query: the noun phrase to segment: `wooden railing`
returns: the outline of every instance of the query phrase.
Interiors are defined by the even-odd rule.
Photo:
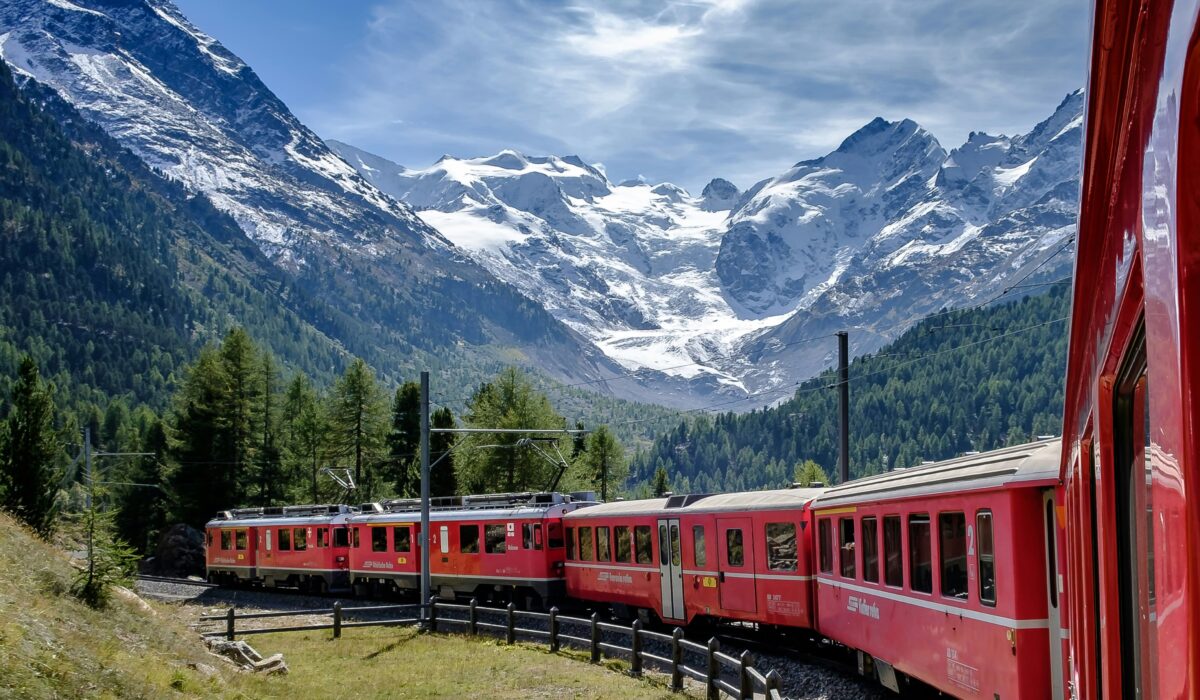
[[[514,644],[518,636],[547,640],[550,651],[558,653],[564,644],[590,652],[591,663],[599,663],[603,656],[627,658],[632,676],[640,676],[647,662],[670,676],[670,686],[673,691],[682,691],[685,675],[705,685],[707,699],[716,700],[722,693],[737,698],[750,699],[757,695],[772,700],[781,700],[781,676],[773,670],[765,674],[755,667],[752,654],[745,650],[737,657],[721,652],[719,642],[714,636],[705,645],[685,639],[683,629],[676,627],[670,635],[645,629],[639,620],[627,626],[601,621],[595,612],[589,619],[561,616],[556,606],[546,613],[517,610],[511,602],[506,608],[482,607],[474,599],[468,604],[442,603],[434,597],[426,604],[343,607],[339,601],[328,609],[238,614],[235,608],[229,608],[225,614],[201,616],[200,621],[225,623],[225,630],[206,632],[205,636],[223,636],[232,642],[237,636],[298,631],[331,630],[333,638],[340,638],[343,629],[360,627],[417,625],[422,623],[420,611],[428,611],[423,627],[432,633],[456,627],[472,637],[486,632],[503,637],[508,644]],[[331,615],[331,623],[280,627],[238,629],[238,621],[261,619]],[[345,620],[347,614],[380,613],[404,610],[410,616],[373,620]],[[628,647],[604,641],[603,632],[628,639]],[[685,664],[685,652],[702,657],[703,665]],[[658,644],[667,656],[646,650],[648,645]],[[546,629],[537,629],[527,625],[533,621],[545,623]],[[481,615],[494,619],[502,615],[502,622],[480,620]],[[458,618],[445,613],[458,613]]]

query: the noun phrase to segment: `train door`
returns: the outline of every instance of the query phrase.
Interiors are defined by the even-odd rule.
[[[661,598],[662,602],[661,617],[665,619],[681,620],[686,618],[683,596],[683,574],[682,569],[679,520],[675,519],[658,520],[658,530]]]
[[[752,612],[757,611],[754,569],[753,527],[750,518],[717,518],[719,600],[721,607],[726,610]]]
[[[1060,576],[1058,566],[1057,526],[1055,509],[1054,490],[1048,490],[1043,493],[1043,502],[1046,567],[1046,587],[1048,599],[1048,617],[1052,700],[1062,700],[1064,696],[1063,682],[1064,678],[1062,651],[1062,625]]]

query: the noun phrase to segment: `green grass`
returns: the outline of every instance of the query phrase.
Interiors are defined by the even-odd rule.
[[[142,603],[135,598],[117,596],[106,610],[92,611],[67,593],[74,570],[67,556],[0,513],[0,698],[276,698],[299,699],[376,697],[385,698],[673,698],[661,680],[639,680],[621,674],[621,664],[592,665],[568,655],[555,655],[539,648],[457,636],[419,635],[412,629],[363,628],[345,630],[341,639],[333,640],[328,632],[276,634],[248,637],[248,641],[264,656],[282,652],[292,672],[285,676],[260,676],[241,672],[206,653],[197,633],[186,626],[202,612],[199,607]],[[217,669],[215,675],[202,673],[197,664]]]

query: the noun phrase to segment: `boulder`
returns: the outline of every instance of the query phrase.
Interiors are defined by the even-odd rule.
[[[180,577],[205,575],[205,554],[204,535],[199,531],[185,524],[175,524],[166,530],[160,538],[153,555],[144,561],[143,573],[164,576]]]

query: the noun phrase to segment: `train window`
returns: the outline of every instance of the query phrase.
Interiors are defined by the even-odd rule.
[[[279,528],[277,532],[278,534],[278,551],[291,551],[291,531],[287,528]]]
[[[765,527],[768,559],[768,569],[776,571],[797,571],[798,561],[796,535],[796,527],[794,523],[767,523]]]
[[[393,552],[411,552],[411,529],[407,526],[393,528]]]
[[[627,526],[614,526],[615,561],[621,563],[630,563],[632,560],[632,545],[630,528]]]
[[[885,567],[885,583],[890,586],[903,587],[902,544],[902,526],[900,516],[896,515],[884,516],[883,528]]]
[[[581,527],[578,529],[579,539],[579,547],[580,559],[584,561],[592,561],[594,558],[594,550],[592,532],[592,527]]]
[[[371,527],[371,548],[373,552],[387,552],[387,527]]]
[[[598,526],[596,530],[597,561],[611,561],[610,528],[607,526]]]
[[[459,529],[460,539],[460,552],[470,554],[479,554],[479,525],[460,525]]]
[[[549,548],[554,549],[560,549],[564,547],[563,530],[561,523],[557,522],[551,522],[547,524],[547,543]]]
[[[566,527],[566,558],[569,560],[575,560],[576,556],[575,537],[575,529],[572,527]]]
[[[840,518],[839,523],[839,550],[840,572],[841,576],[847,578],[856,578],[856,572],[855,522],[853,518]]]
[[[827,518],[819,520],[819,568],[821,573],[831,573],[833,569],[832,558],[832,542],[831,521]]]
[[[323,527],[316,530],[317,540],[315,545],[319,548],[326,548],[328,544],[328,529]]]
[[[681,548],[679,526],[675,523],[671,523],[670,528],[671,562],[674,567],[681,567]]]
[[[307,548],[306,528],[295,528],[293,539],[293,547],[294,551],[305,551]]]
[[[228,530],[221,530],[221,550],[232,550],[232,533]]]
[[[351,547],[355,549],[359,548],[361,546],[360,535],[360,528],[354,527],[351,532],[352,540]]]
[[[505,524],[496,524],[485,526],[485,544],[486,552],[490,554],[504,554],[507,550]]]
[[[638,564],[650,564],[653,562],[652,551],[652,545],[651,526],[640,525],[634,527],[635,541],[635,556]]]
[[[909,515],[908,521],[909,537],[909,579],[912,590],[919,592],[932,593],[932,569],[930,520],[927,514]]]
[[[333,547],[349,547],[349,529],[345,527],[338,527],[333,530]]]
[[[247,530],[241,529],[236,531],[235,532],[235,546],[237,551],[247,551],[247,544],[248,536]]]
[[[994,607],[996,603],[995,572],[995,564],[993,542],[993,520],[992,513],[987,510],[977,512],[976,523],[976,542],[979,578],[979,599],[982,604]]]
[[[213,544],[213,538],[212,531],[210,530],[206,532],[206,545],[210,548]]]
[[[707,563],[707,555],[705,533],[705,528],[701,525],[695,525],[693,529],[694,562],[697,567],[705,566]]]
[[[658,526],[659,538],[659,560],[660,566],[664,566],[668,565],[669,559],[669,545],[667,527],[664,523]]]
[[[968,598],[967,546],[966,521],[964,513],[939,513],[939,550],[941,578],[940,588],[943,596],[964,600]]]
[[[863,580],[877,584],[879,580],[879,558],[877,524],[877,519],[873,517],[866,517],[861,520],[861,534],[863,557]]]
[[[740,567],[744,566],[744,553],[743,534],[741,529],[730,528],[726,531],[727,557],[727,564],[732,567]]]

